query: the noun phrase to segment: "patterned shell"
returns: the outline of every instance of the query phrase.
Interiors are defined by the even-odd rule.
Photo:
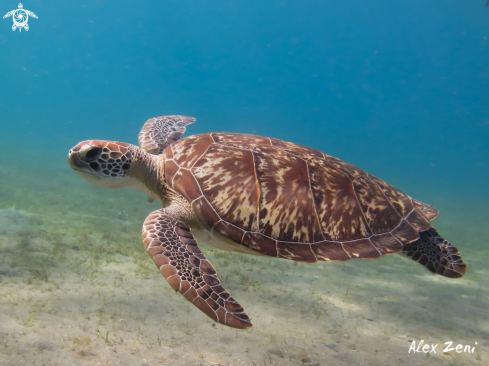
[[[208,133],[187,137],[172,144],[164,151],[166,182],[189,201],[197,216],[208,230],[229,238],[239,244],[265,255],[313,263],[318,260],[339,261],[355,258],[376,258],[382,255],[401,251],[404,245],[418,239],[420,231],[427,230],[438,213],[432,206],[421,203],[381,180],[343,161],[310,148],[272,138],[241,134],[225,133]]]

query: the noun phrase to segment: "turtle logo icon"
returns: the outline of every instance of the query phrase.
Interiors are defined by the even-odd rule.
[[[13,20],[12,30],[15,31],[18,27],[19,33],[23,27],[27,32],[29,29],[29,27],[27,23],[28,21],[29,16],[31,16],[35,18],[39,18],[32,12],[24,9],[22,3],[19,3],[18,8],[13,10],[9,12],[5,15],[4,14],[3,19],[12,16]]]

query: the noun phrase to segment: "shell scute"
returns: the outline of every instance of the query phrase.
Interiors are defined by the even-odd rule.
[[[317,150],[304,146],[285,141],[277,139],[271,138],[270,139],[273,146],[278,147],[286,151],[303,159],[307,160],[315,157],[318,158],[324,158],[324,154]]]
[[[198,184],[191,171],[187,169],[181,168],[174,176],[172,180],[172,188],[179,192],[190,202],[203,195]]]
[[[221,221],[216,224],[213,229],[213,231],[219,233],[219,234],[229,238],[235,242],[237,243],[241,243],[245,231],[240,228],[233,225],[225,221]]]
[[[350,259],[350,255],[346,252],[341,242],[337,242],[325,241],[318,243],[312,244],[311,247],[317,259],[323,261],[344,261]]]
[[[221,219],[212,206],[205,197],[200,197],[192,202],[192,207],[194,211],[200,219],[203,224],[206,228],[206,229],[211,230],[218,221]]]
[[[185,168],[191,168],[214,142],[211,134],[201,134],[187,137],[172,144],[171,147],[173,154],[173,159],[180,167]]]
[[[279,148],[270,146],[261,146],[254,149],[253,154],[255,158],[256,174],[260,191],[260,198],[259,231],[267,236],[284,241],[309,243],[324,240],[315,211],[313,198],[306,161]]]
[[[270,138],[266,137],[250,135],[245,134],[225,133],[212,133],[213,138],[216,143],[228,146],[241,148],[242,149],[251,149],[255,147],[261,145],[271,145]]]
[[[431,221],[437,217],[439,212],[431,205],[423,203],[413,199],[414,205],[417,211],[419,211],[424,217],[430,221]]]
[[[204,194],[212,204],[214,208],[221,218],[226,221],[247,231],[257,229],[257,224],[256,219],[258,207],[258,192],[254,170],[254,166],[253,157],[251,151],[238,149],[217,144],[215,144],[209,148],[207,152],[195,165],[192,170]]]
[[[268,256],[277,257],[278,253],[277,248],[277,241],[271,238],[260,233],[252,232],[246,232],[243,237],[242,244],[251,249]]]
[[[278,241],[277,244],[278,257],[296,261],[300,261],[304,262],[313,263],[317,261],[317,259],[311,247],[311,244],[301,243],[295,243]]]
[[[370,239],[374,246],[378,249],[380,253],[385,254],[390,254],[399,252],[403,249],[403,245],[390,233],[386,233],[372,236]]]
[[[427,230],[431,227],[430,223],[422,214],[415,210],[413,210],[406,218],[407,221],[419,232]]]
[[[402,218],[387,199],[379,187],[372,182],[367,176],[358,176],[353,182],[354,189],[365,218],[371,233],[375,234],[388,232],[400,224]]]
[[[371,236],[371,232],[364,218],[362,210],[356,197],[352,182],[349,176],[335,167],[325,160],[315,158],[308,161],[311,184],[311,188],[314,195],[316,210],[325,240],[336,241],[354,240]]]
[[[396,237],[399,241],[405,244],[409,243],[415,240],[419,239],[419,232],[410,225],[407,221],[403,219],[398,227],[393,230],[392,231],[392,235]]]
[[[367,238],[349,242],[343,242],[343,246],[345,250],[350,256],[352,258],[368,258],[370,259],[379,258],[382,254],[376,249],[368,238]]]
[[[387,183],[375,177],[371,176],[369,177],[380,187],[384,194],[389,200],[401,217],[405,217],[414,209],[413,204],[411,198],[407,195],[401,191]]]
[[[325,161],[329,163],[332,166],[346,174],[352,180],[360,176],[363,176],[368,174],[364,171],[354,166],[335,157],[325,154]]]

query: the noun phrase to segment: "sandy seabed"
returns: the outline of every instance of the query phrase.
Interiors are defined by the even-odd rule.
[[[123,190],[104,190],[80,181],[67,169],[58,171],[57,165],[27,172],[4,163],[0,169],[0,325],[0,365],[267,365],[489,365],[489,268],[488,229],[484,219],[488,217],[486,207],[468,209],[463,203],[447,201],[434,225],[444,237],[456,245],[469,268],[465,278],[454,280],[433,275],[421,266],[398,255],[387,256],[377,260],[353,260],[345,262],[308,264],[223,252],[202,243],[203,251],[215,266],[223,284],[247,311],[254,325],[249,331],[232,329],[213,322],[180,295],[173,291],[145,252],[140,235],[140,229],[145,216],[157,207],[156,203],[148,204],[140,193]],[[437,344],[436,353],[409,353],[413,340],[417,346],[422,339],[425,344]],[[442,352],[447,341],[468,346],[473,352]]]

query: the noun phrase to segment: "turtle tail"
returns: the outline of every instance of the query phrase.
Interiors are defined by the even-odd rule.
[[[430,227],[429,229],[420,233],[420,238],[412,243],[405,245],[400,254],[406,257],[418,262],[426,267],[431,272],[451,278],[459,278],[463,276],[466,271],[467,265],[463,261],[456,247],[451,244],[440,236],[434,228]]]

